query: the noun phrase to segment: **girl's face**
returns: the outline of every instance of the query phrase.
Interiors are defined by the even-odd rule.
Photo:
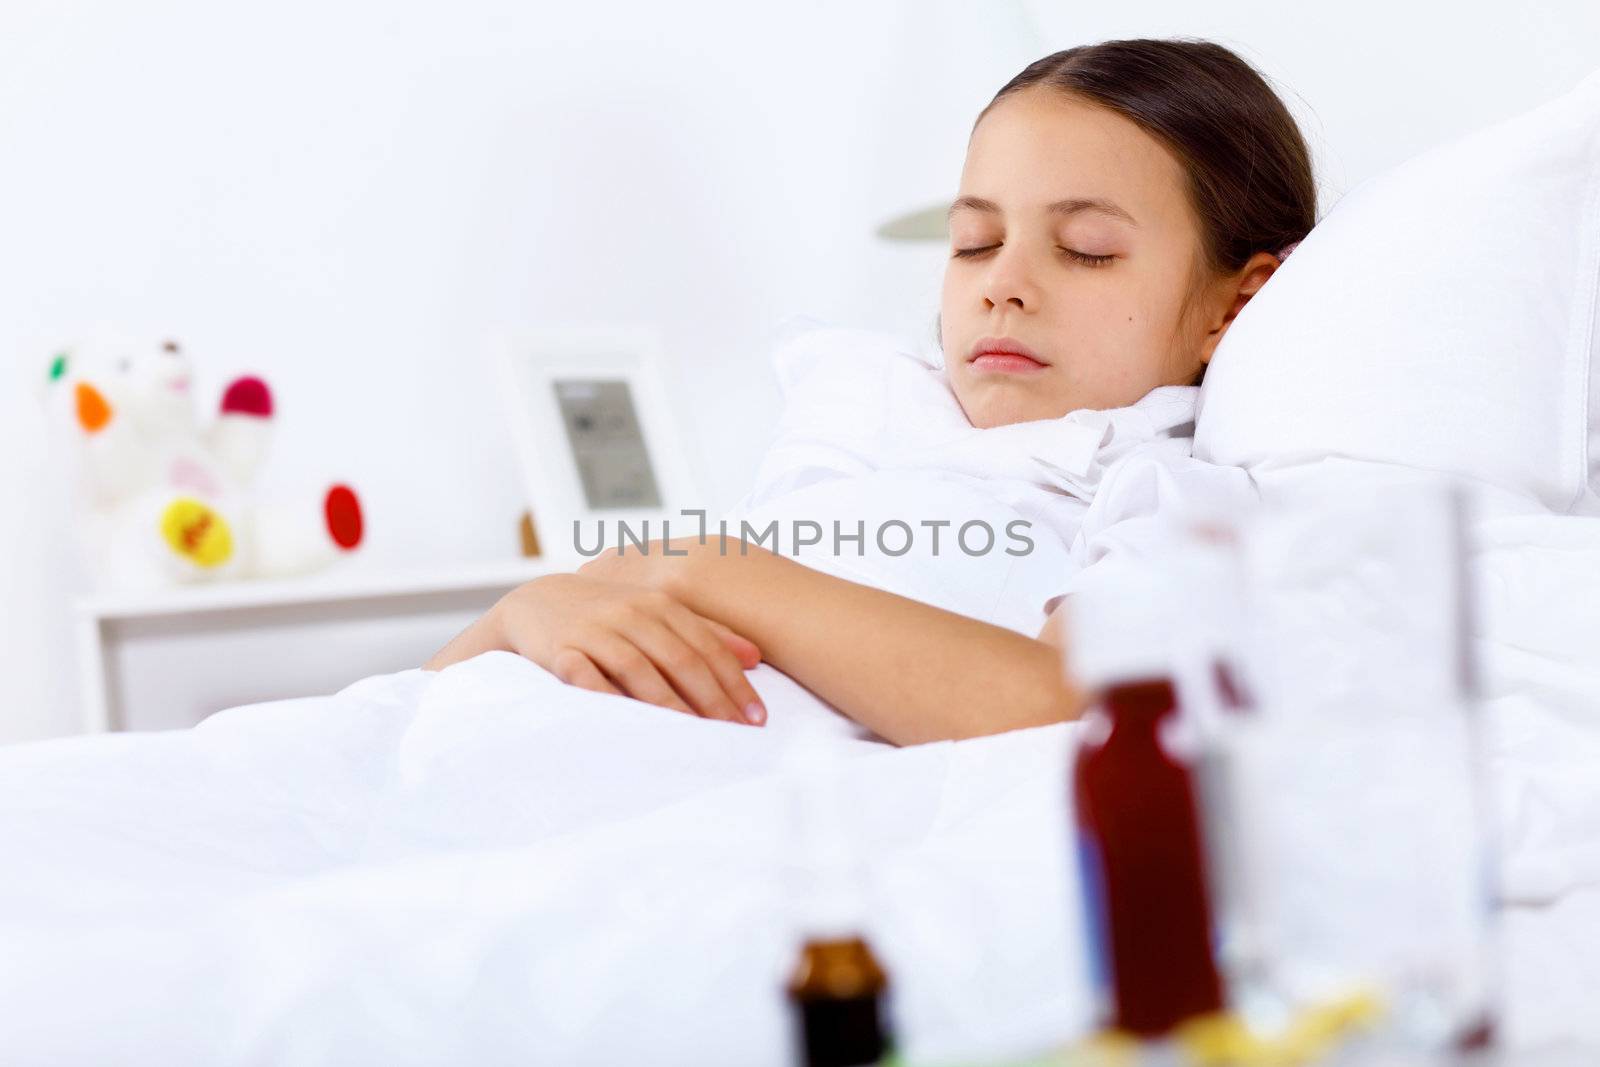
[[[979,428],[1058,417],[1076,409],[1107,409],[1133,404],[1156,386],[1193,383],[1237,309],[1270,273],[1277,259],[1261,253],[1237,274],[1221,277],[1203,268],[1202,235],[1187,194],[1187,175],[1174,155],[1137,125],[1106,108],[1057,91],[1035,87],[1012,94],[990,109],[971,137],[950,222],[951,250],[942,293],[941,340],[952,387],[970,422]],[[1008,344],[1021,345],[1025,355],[984,354]]]

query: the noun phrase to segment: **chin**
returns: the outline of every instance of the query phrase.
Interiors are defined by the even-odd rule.
[[[996,396],[962,402],[962,407],[970,422],[977,428],[990,428],[1024,422],[1058,418],[1073,409],[1065,403],[1050,403],[1035,397],[1008,397]]]
[[[948,380],[968,421],[977,428],[990,428],[1017,423],[1058,418],[1080,406],[1059,394],[1062,382],[1047,380],[1055,376],[1054,370],[1035,376],[980,375],[962,366],[959,370],[953,368]]]

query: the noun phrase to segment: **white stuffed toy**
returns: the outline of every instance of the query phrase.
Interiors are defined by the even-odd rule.
[[[360,501],[349,487],[337,484],[298,504],[267,505],[255,499],[251,489],[271,436],[273,401],[266,383],[256,377],[238,377],[225,388],[217,417],[202,429],[195,417],[190,363],[175,341],[155,344],[100,339],[55,354],[47,373],[47,406],[52,422],[74,441],[87,515],[83,533],[98,585],[120,589],[147,589],[223,578],[281,576],[312,571],[359,547],[364,533]]]

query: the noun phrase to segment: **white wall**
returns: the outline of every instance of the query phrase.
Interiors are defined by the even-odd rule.
[[[548,323],[617,322],[658,326],[673,356],[673,392],[713,509],[733,502],[752,473],[777,400],[762,348],[770,329],[790,313],[916,332],[931,328],[942,256],[936,247],[890,247],[869,236],[881,217],[954,187],[965,131],[988,95],[1027,60],[1061,46],[1116,36],[1188,34],[1219,38],[1259,63],[1291,92],[1324,167],[1328,198],[1427,145],[1530,106],[1600,65],[1600,5],[1580,0],[1440,21],[1381,2],[1315,10],[1279,3],[1027,4],[1034,43],[993,4],[680,2],[558,6],[517,3],[283,3],[253,9],[199,2],[9,1],[0,13],[0,447],[0,550],[7,560],[0,670],[0,741],[69,732],[74,722],[68,600],[79,579],[61,530],[67,507],[32,407],[31,387],[52,350],[94,324],[183,339],[213,391],[228,374],[257,369],[273,381],[282,414],[269,488],[341,476],[364,490],[372,534],[362,567],[422,567],[511,556],[520,507],[516,469],[482,352],[492,333]]]

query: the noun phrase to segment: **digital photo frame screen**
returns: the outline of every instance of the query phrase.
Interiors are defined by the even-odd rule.
[[[662,507],[661,492],[628,381],[619,379],[556,379],[552,384],[568,444],[577,468],[587,508],[597,511]]]

